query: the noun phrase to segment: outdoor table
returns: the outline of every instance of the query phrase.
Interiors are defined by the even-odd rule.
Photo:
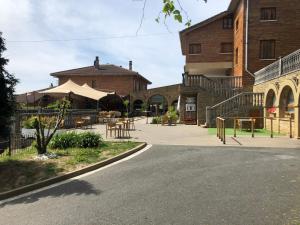
[[[249,118],[251,119],[247,118],[249,119],[238,119],[238,122],[240,130],[244,129],[241,127],[243,127],[243,123],[250,123],[251,124],[253,119]],[[251,125],[250,128],[251,130]]]

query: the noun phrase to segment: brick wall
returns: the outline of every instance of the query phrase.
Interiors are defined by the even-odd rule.
[[[249,61],[249,70],[253,73],[270,64],[275,61],[275,60],[263,60],[259,58],[260,40],[265,40],[272,39],[276,40],[275,54],[276,61],[278,57],[287,55],[291,53],[300,48],[300,7],[299,0],[250,0],[249,3],[249,45],[248,55]],[[277,21],[261,21],[260,19],[261,9],[266,7],[276,7]]]
[[[125,75],[119,76],[116,75],[112,76],[63,76],[59,78],[59,85],[63,84],[64,83],[69,79],[70,79],[74,82],[80,85],[82,85],[85,83],[92,87],[92,84],[93,80],[96,82],[94,88],[103,90],[107,90],[116,91],[117,94],[125,96],[129,94],[130,92],[134,91],[134,80],[141,83],[141,86],[146,84],[146,82],[141,79],[138,78],[133,76],[123,76]]]
[[[241,0],[234,15],[234,28],[233,32],[234,40],[234,53],[233,66],[234,64],[233,71],[233,75],[236,76],[242,76],[244,73],[244,39],[245,25],[244,27],[245,21],[245,13],[244,0]]]
[[[232,54],[221,54],[221,42],[233,42],[232,29],[223,29],[223,17],[202,27],[194,30],[186,34],[184,41],[183,51],[186,55],[186,63],[209,62],[232,62]],[[201,43],[202,48],[202,52],[198,55],[188,55],[189,49],[189,43]]]

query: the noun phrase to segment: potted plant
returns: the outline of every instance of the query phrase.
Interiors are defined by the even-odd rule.
[[[276,107],[273,106],[269,108],[268,107],[267,112],[268,112],[270,117],[275,118],[276,116]]]

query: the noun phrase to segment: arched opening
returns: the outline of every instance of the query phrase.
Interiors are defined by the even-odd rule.
[[[270,89],[267,94],[266,98],[265,107],[266,111],[266,115],[267,117],[271,116],[276,117],[276,95],[273,89]]]
[[[133,104],[133,111],[135,115],[140,115],[142,111],[143,104],[144,102],[142,100],[138,99],[134,101]]]
[[[295,107],[294,100],[294,95],[292,90],[291,87],[287,86],[285,87],[284,87],[282,91],[280,96],[279,109],[280,117],[293,117],[294,115],[294,105]]]
[[[161,115],[165,113],[167,111],[168,107],[168,103],[165,97],[161,95],[157,94],[158,95],[153,95],[153,96],[149,98],[148,102],[149,110],[151,111],[152,115]]]

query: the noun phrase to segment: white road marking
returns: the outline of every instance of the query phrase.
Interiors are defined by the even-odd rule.
[[[61,185],[69,182],[72,180],[78,180],[84,177],[91,175],[100,171],[108,168],[123,162],[131,159],[141,154],[151,148],[152,146],[153,145],[149,144],[141,150],[123,159],[117,161],[108,165],[95,170],[78,176],[71,178],[61,182],[57,183],[29,192],[13,197],[0,201],[0,205],[4,203],[8,202],[21,198],[26,197],[33,194]]]

